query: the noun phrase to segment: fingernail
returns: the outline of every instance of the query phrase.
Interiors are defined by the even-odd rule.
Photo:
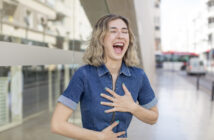
[[[109,88],[105,87],[105,91],[106,90]]]
[[[119,123],[119,120],[116,120],[117,123]]]
[[[103,93],[99,94],[102,96],[103,96]]]
[[[122,84],[125,86],[125,84],[123,82]]]
[[[100,104],[103,104],[103,102],[100,102]]]

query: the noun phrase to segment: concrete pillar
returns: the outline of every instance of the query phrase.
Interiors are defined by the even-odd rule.
[[[64,69],[65,67],[64,80],[64,89],[66,89],[68,85],[70,80],[70,76],[69,65],[65,65]]]
[[[0,105],[0,127],[8,123],[9,123],[9,106],[8,91],[8,77],[7,77],[3,76],[5,77],[0,77],[0,102],[1,100]]]
[[[144,1],[138,0],[134,0],[136,14],[139,37],[139,40],[141,48],[141,54],[143,65],[144,70],[146,73],[151,83],[154,84],[153,81],[155,78],[155,55],[154,57],[155,51],[155,45],[154,38],[155,40],[154,23],[154,0],[142,0]]]
[[[23,78],[22,67],[20,66],[12,66],[11,69],[11,110],[12,118],[12,122],[22,122],[23,115],[22,112],[23,112],[22,110],[23,96],[22,98],[23,94]]]
[[[52,100],[53,98],[52,93],[53,95],[52,86],[52,71],[49,66],[48,73],[48,87],[49,91],[48,89],[49,95],[49,111],[52,111],[53,109],[53,104]]]
[[[59,68],[57,68],[56,71],[56,78],[55,82],[56,80],[54,87],[55,85],[55,94],[54,92],[55,99],[55,103],[56,103],[58,98],[61,93],[60,94],[61,90],[60,92],[61,77],[61,72]]]
[[[70,68],[69,70],[69,65],[65,64],[64,67],[64,90],[68,85],[70,80],[70,76],[69,72]],[[70,35],[69,31],[66,36],[66,38],[63,45],[63,49],[65,50],[69,50],[69,33]]]

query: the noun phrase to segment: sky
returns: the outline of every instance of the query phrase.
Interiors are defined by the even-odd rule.
[[[198,10],[201,3],[201,0],[161,0],[161,31],[162,43],[162,47],[163,51],[173,50],[178,51],[188,51],[188,25],[191,20],[196,12]]]

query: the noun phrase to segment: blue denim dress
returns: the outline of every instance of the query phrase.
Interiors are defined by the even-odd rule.
[[[126,134],[119,137],[127,137],[127,130],[132,118],[132,114],[128,112],[123,112],[107,113],[103,112],[113,107],[101,105],[100,102],[103,101],[110,102],[110,101],[100,96],[101,92],[111,96],[105,89],[107,87],[111,89],[113,88],[112,81],[112,77],[105,65],[97,67],[90,65],[86,65],[81,67],[76,71],[71,80],[67,88],[59,98],[57,101],[74,110],[76,109],[78,103],[80,102],[81,113],[82,117],[82,121],[83,127],[91,130],[100,131],[109,126],[112,122],[113,117],[115,121],[118,120],[121,122],[112,130],[115,132],[126,131]],[[116,81],[115,92],[120,95],[125,95],[122,86],[123,82],[124,83],[132,95],[134,101],[139,103],[143,107],[149,109],[157,104],[157,99],[151,87],[148,78],[144,72],[141,68],[133,67],[127,67],[123,61],[120,72]]]

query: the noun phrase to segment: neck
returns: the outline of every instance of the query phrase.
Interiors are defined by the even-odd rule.
[[[118,74],[120,70],[121,64],[122,66],[122,61],[110,61],[110,60],[105,63],[105,64],[107,68],[112,75],[118,75]]]

